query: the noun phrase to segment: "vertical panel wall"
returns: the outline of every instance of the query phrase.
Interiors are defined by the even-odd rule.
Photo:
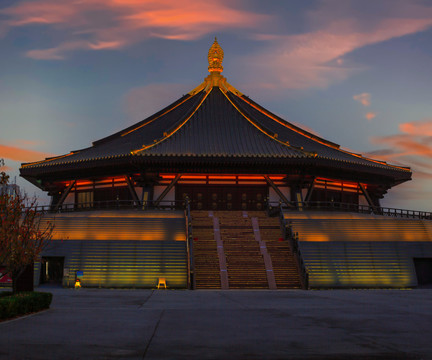
[[[166,211],[100,211],[93,212],[56,215],[54,239],[48,249],[44,251],[43,256],[59,256],[64,257],[64,271],[63,286],[73,286],[77,271],[83,271],[82,285],[92,287],[140,287],[151,288],[156,286],[160,277],[165,278],[169,288],[187,288],[187,254],[184,212]],[[36,280],[41,276],[36,274]]]
[[[310,288],[361,287],[412,287],[417,286],[417,278],[413,258],[432,258],[432,239],[429,231],[432,227],[432,221],[395,218],[380,216],[349,213],[311,212],[300,213],[296,212],[285,212],[285,220],[291,223],[294,232],[298,232],[299,244],[304,262],[309,273],[309,284]]]

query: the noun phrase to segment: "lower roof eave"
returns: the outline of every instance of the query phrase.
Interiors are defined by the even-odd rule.
[[[203,166],[203,165],[224,167],[229,166],[237,166],[241,165],[267,167],[273,168],[275,166],[279,167],[294,166],[307,166],[307,169],[325,167],[336,171],[347,170],[351,172],[379,175],[394,179],[395,181],[402,182],[411,180],[411,171],[388,165],[368,165],[351,162],[347,162],[324,158],[308,157],[274,157],[254,156],[246,157],[224,156],[179,156],[175,157],[171,156],[142,156],[139,158],[135,158],[134,162],[143,165],[147,164],[151,165],[176,166],[182,165],[195,166]]]
[[[253,156],[242,157],[228,156],[141,156],[128,155],[120,157],[97,159],[87,161],[73,162],[55,165],[49,165],[30,167],[22,167],[19,174],[40,188],[39,180],[54,181],[103,176],[111,176],[138,172],[148,168],[162,172],[218,172],[263,173],[290,173],[294,172],[301,175],[333,176],[347,178],[353,178],[367,182],[375,179],[380,183],[385,182],[392,186],[411,180],[411,172],[394,167],[381,165],[371,166],[323,158],[309,157],[275,157]]]

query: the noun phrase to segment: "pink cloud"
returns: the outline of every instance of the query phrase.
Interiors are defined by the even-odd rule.
[[[269,20],[269,17],[236,7],[237,1],[227,2],[223,0],[215,0],[210,3],[204,1],[194,0],[175,1],[169,0],[160,0],[156,2],[152,0],[123,1],[113,0],[73,0],[66,2],[61,2],[57,0],[37,0],[30,2],[22,2],[1,10],[0,13],[8,17],[3,25],[3,33],[14,27],[33,25],[39,25],[48,26],[53,29],[63,31],[65,39],[56,46],[45,49],[32,49],[25,54],[29,57],[42,60],[50,59],[55,60],[64,59],[67,53],[78,50],[110,50],[119,49],[152,37],[182,40],[197,39],[209,33],[214,33],[220,30],[245,28],[250,29]]]
[[[375,144],[386,144],[392,146],[390,147],[396,151],[390,156],[394,157],[411,156],[432,157],[432,146],[425,145],[423,137],[412,136],[408,134],[397,134],[399,135],[394,135],[379,137],[375,137],[371,138],[371,142]]]
[[[6,22],[9,27],[14,27],[32,24],[52,24],[61,23],[75,16],[78,10],[79,5],[77,4],[66,6],[67,4],[55,1],[35,1],[33,2],[22,2],[17,4],[17,5],[2,9],[0,13],[7,15],[10,17]]]
[[[371,95],[368,93],[360,93],[362,94],[355,95],[354,94],[353,99],[359,102],[364,106],[367,107],[371,105]]]
[[[420,121],[407,122],[399,125],[400,134],[378,137],[374,137],[369,140],[373,143],[386,146],[386,148],[368,154],[369,156],[400,165],[411,166],[413,173],[413,181],[408,184],[403,184],[396,189],[391,191],[390,200],[385,201],[383,205],[390,206],[394,206],[402,203],[404,208],[409,208],[410,201],[415,201],[417,209],[421,208],[424,210],[431,211],[430,199],[432,198],[432,193],[430,186],[432,179],[432,119],[427,119]],[[401,207],[401,205],[396,206]]]
[[[290,35],[276,35],[263,33],[255,35],[255,39],[266,42],[270,44],[262,51],[247,56],[241,63],[247,73],[254,74],[254,83],[271,83],[276,88],[295,89],[324,88],[333,83],[342,81],[353,74],[364,70],[363,66],[351,63],[343,57],[359,48],[419,32],[424,31],[432,26],[432,8],[420,5],[408,7],[400,2],[389,4],[389,11],[366,20],[360,16],[355,16],[349,6],[354,2],[347,0],[342,7],[340,2],[330,1],[321,1],[321,7],[310,14],[308,26],[311,30],[302,34]]]
[[[376,113],[372,112],[368,112],[367,114],[366,112],[365,118],[369,121],[370,121],[376,117]]]
[[[374,144],[386,145],[386,149],[375,151],[367,155],[400,165],[410,166],[413,171],[413,185],[400,187],[404,190],[396,195],[396,199],[408,201],[417,199],[424,200],[423,209],[432,210],[431,206],[429,205],[432,194],[430,190],[430,183],[432,179],[432,119],[427,119],[420,121],[416,121],[400,124],[399,128],[402,133],[388,136],[374,137],[369,140]]]
[[[432,136],[432,119],[429,119],[421,121],[404,123],[399,125],[399,128],[402,133],[405,133],[410,135],[427,136]]]
[[[43,60],[60,60],[64,59],[67,53],[70,52],[81,49],[93,50],[114,49],[121,47],[122,43],[119,41],[115,41],[105,42],[101,41],[93,43],[86,41],[75,41],[71,42],[65,42],[58,46],[50,49],[31,50],[26,53],[26,56],[34,59]]]
[[[0,143],[0,157],[6,159],[13,161],[22,162],[29,162],[41,160],[47,157],[53,156],[53,154],[30,150],[15,146],[1,145]]]
[[[171,1],[162,1],[161,7],[154,9],[142,9],[145,10],[123,18],[132,22],[133,26],[140,28],[148,27],[162,30],[156,35],[161,37],[172,36],[176,36],[179,32],[186,39],[190,39],[197,38],[209,32],[226,27],[234,28],[251,27],[251,23],[257,20],[261,22],[264,16],[255,14],[242,10],[236,10],[228,7],[221,1],[212,2],[196,1],[189,0],[178,3]],[[170,31],[175,29],[175,32]]]

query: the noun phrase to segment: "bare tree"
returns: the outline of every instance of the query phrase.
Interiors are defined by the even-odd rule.
[[[42,252],[51,241],[54,225],[50,222],[43,221],[43,214],[37,211],[37,204],[36,199],[31,199],[15,190],[12,194],[5,190],[9,182],[9,177],[3,170],[0,174],[0,263],[5,269],[4,275],[8,274],[12,280],[13,286],[13,292],[17,292],[17,281],[27,267],[33,265],[35,261],[38,261]],[[4,165],[4,160],[0,158],[0,167]]]

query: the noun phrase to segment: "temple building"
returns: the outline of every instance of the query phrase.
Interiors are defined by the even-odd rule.
[[[410,169],[363,156],[343,149],[339,145],[308,132],[286,121],[255,102],[234,87],[222,75],[223,51],[216,39],[208,52],[209,74],[199,86],[147,119],[95,142],[90,147],[36,162],[22,164],[21,175],[51,196],[51,211],[56,212],[57,240],[66,239],[56,250],[52,250],[39,268],[37,278],[49,277],[48,261],[60,262],[64,272],[62,278],[63,285],[71,286],[77,271],[84,271],[83,283],[92,286],[129,286],[152,287],[162,278],[172,287],[204,287],[227,288],[261,287],[274,289],[284,287],[305,287],[305,276],[318,287],[351,286],[375,286],[377,281],[343,282],[338,277],[323,283],[309,273],[315,260],[301,259],[301,249],[311,255],[317,248],[302,244],[302,233],[312,232],[302,220],[316,224],[316,218],[332,209],[333,219],[339,219],[334,210],[348,210],[355,214],[350,219],[371,219],[384,217],[380,201],[391,188],[411,179]],[[417,284],[412,264],[406,263],[411,272],[401,281],[378,282],[378,286],[411,286]],[[234,274],[246,268],[250,272],[261,267],[255,283]],[[290,283],[284,272],[294,272],[299,279]],[[268,216],[274,209],[281,209],[281,218]],[[420,241],[429,243],[430,237],[426,231]],[[257,263],[246,266],[247,261],[255,256]],[[123,281],[116,278],[115,271],[122,271]],[[86,256],[100,259],[90,264]],[[291,271],[286,264],[292,256]],[[286,225],[295,221],[298,227]],[[324,231],[316,236],[326,237]],[[300,232],[297,239],[292,232]],[[315,237],[310,243],[318,243]],[[253,245],[245,245],[252,239]]]

